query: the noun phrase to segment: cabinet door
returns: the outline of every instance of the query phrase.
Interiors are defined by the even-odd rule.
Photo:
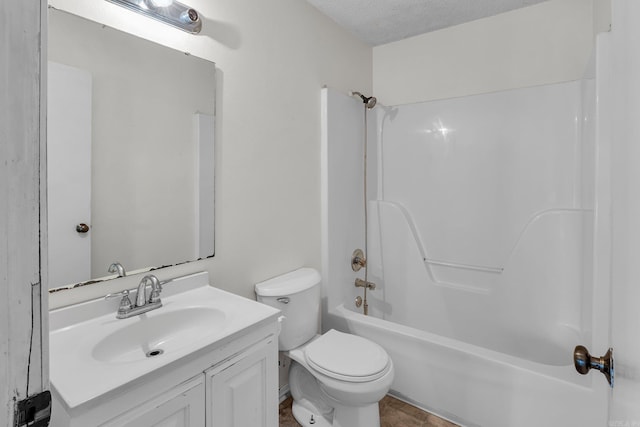
[[[205,393],[204,382],[204,374],[183,383],[129,411],[122,414],[101,425],[103,427],[202,427],[205,421],[204,397]]]
[[[207,427],[278,427],[277,343],[276,337],[270,337],[237,356],[216,366],[205,372],[206,380],[206,409]]]

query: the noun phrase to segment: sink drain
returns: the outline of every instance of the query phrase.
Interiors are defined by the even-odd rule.
[[[158,356],[164,353],[165,352],[161,349],[153,349],[155,350],[151,350],[146,353],[146,357],[153,357]]]

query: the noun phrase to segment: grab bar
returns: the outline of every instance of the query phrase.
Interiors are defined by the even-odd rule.
[[[380,200],[376,201],[380,205],[387,205],[399,211],[409,229],[415,243],[418,251],[425,264],[425,267],[430,277],[437,283],[443,283],[436,279],[429,266],[430,265],[437,265],[447,267],[457,268],[469,270],[480,271],[496,274],[500,274],[504,272],[504,267],[491,267],[466,264],[443,261],[431,259],[427,257],[427,253],[424,245],[421,239],[416,225],[407,209],[397,202],[392,202]]]
[[[471,270],[487,272],[491,273],[500,274],[504,271],[504,268],[498,267],[490,267],[473,265],[448,262],[435,260],[424,258],[423,261],[428,264],[449,267]]]

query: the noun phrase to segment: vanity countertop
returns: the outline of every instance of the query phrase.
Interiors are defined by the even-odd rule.
[[[126,319],[115,319],[119,299],[111,300],[98,299],[50,311],[50,375],[52,387],[68,408],[75,408],[126,385],[162,371],[166,367],[180,363],[181,359],[212,351],[217,347],[226,345],[251,329],[267,323],[276,321],[279,311],[266,305],[210,286],[208,273],[197,273],[175,279],[165,284],[162,296],[163,307]]]

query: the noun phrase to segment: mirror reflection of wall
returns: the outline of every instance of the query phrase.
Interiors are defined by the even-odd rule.
[[[50,289],[106,276],[110,263],[118,261],[129,271],[179,263],[213,255],[213,123],[215,100],[215,65],[208,61],[173,50],[55,9],[49,9],[49,108],[48,183]],[[72,207],[69,199],[77,198],[88,210]],[[82,223],[89,225],[88,233],[76,232],[76,226]],[[78,197],[84,184],[88,188],[86,196]]]

